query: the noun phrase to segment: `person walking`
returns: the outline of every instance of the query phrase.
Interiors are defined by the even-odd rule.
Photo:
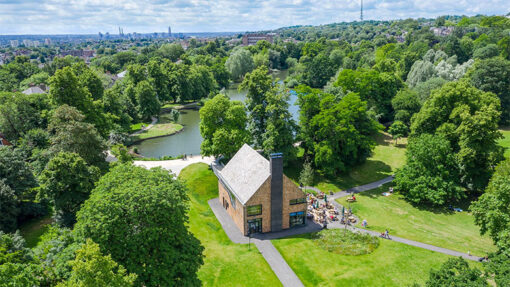
[[[362,222],[362,227],[366,228],[367,226],[367,222],[365,218]]]
[[[385,238],[390,239],[389,232],[386,228],[385,233]]]

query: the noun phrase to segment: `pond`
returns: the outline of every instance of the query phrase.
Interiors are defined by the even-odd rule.
[[[183,154],[192,155],[200,154],[200,146],[203,140],[200,133],[199,127],[200,119],[198,110],[181,110],[178,123],[185,127],[180,133],[170,136],[146,140],[137,145],[138,152],[145,157],[152,157],[157,158],[165,156],[178,156]],[[236,100],[244,102],[246,98],[246,92],[237,90],[237,85],[235,85],[225,90],[225,94],[232,100]],[[289,111],[297,123],[299,108],[296,104],[297,95],[291,92]],[[280,79],[280,83],[288,76],[288,71],[280,71],[273,74],[274,77]]]

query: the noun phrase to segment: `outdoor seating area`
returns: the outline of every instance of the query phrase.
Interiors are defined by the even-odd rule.
[[[336,206],[328,202],[327,195],[321,192],[316,196],[312,194],[308,194],[307,197],[308,206],[307,213],[307,218],[319,224],[327,224],[335,221],[339,221],[343,224],[354,224],[357,222],[357,218],[353,215],[351,210],[343,208],[341,212]]]

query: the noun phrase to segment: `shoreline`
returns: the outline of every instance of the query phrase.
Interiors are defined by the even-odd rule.
[[[185,129],[185,126],[181,126],[183,127],[179,130],[173,133],[166,135],[162,135],[150,137],[142,139],[135,140],[127,147],[130,147],[134,145],[136,145],[146,140],[154,139],[159,138],[172,136],[177,134],[181,132]]]

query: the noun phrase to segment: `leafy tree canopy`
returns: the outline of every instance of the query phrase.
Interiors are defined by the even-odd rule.
[[[118,165],[100,179],[90,197],[83,205],[78,213],[75,231],[79,238],[90,238],[100,246],[102,252],[110,254],[115,261],[125,267],[128,272],[137,274],[136,286],[199,286],[200,282],[196,273],[203,263],[203,248],[198,240],[192,235],[187,226],[188,218],[188,198],[184,184],[175,178],[167,171],[159,168],[149,170],[131,165]]]

